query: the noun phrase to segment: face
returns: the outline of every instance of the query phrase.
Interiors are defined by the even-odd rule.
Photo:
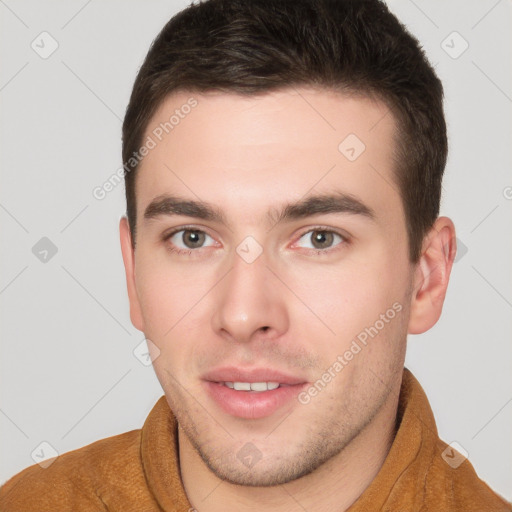
[[[389,400],[389,389],[402,374],[414,272],[408,260],[408,244],[403,207],[393,175],[393,117],[384,105],[367,98],[353,98],[329,91],[300,88],[247,97],[218,93],[176,93],[163,102],[149,124],[146,135],[156,142],[141,162],[136,181],[137,211],[136,250],[130,254],[126,222],[121,230],[130,297],[132,323],[149,338],[154,368],[170,405],[188,441],[216,476],[241,485],[276,485],[306,475],[340,452],[375,418]]]

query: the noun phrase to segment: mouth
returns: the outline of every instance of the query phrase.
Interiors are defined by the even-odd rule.
[[[287,384],[276,382],[229,382],[217,382],[217,384],[220,384],[237,391],[256,392],[260,392],[271,391],[280,387],[290,386]]]
[[[239,368],[231,367],[212,371],[204,376],[203,385],[207,394],[221,410],[231,416],[247,419],[257,419],[270,416],[287,405],[299,404],[297,396],[308,384],[306,380],[300,377],[292,376],[276,370],[264,369],[243,370]]]

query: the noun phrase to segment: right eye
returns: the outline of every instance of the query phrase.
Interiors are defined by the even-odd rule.
[[[172,232],[164,236],[164,241],[169,242],[171,252],[189,255],[193,252],[204,247],[209,247],[204,245],[206,237],[214,240],[207,233],[201,230],[192,228],[183,228],[172,231]]]

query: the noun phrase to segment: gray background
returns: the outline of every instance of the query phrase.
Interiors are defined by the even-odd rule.
[[[91,193],[121,166],[120,126],[133,81],[151,42],[170,16],[188,4],[184,1],[26,1],[0,0],[1,67],[0,72],[2,186],[0,190],[1,256],[0,295],[2,336],[0,366],[0,482],[34,462],[30,454],[52,454],[48,443],[61,454],[103,438],[141,427],[156,400],[163,394],[151,367],[145,365],[132,353],[145,338],[130,323],[117,224],[124,211],[124,187],[120,184],[100,202]],[[512,501],[512,313],[512,234],[511,115],[512,105],[511,0],[446,1],[392,0],[388,5],[421,41],[445,86],[450,151],[443,191],[442,214],[450,216],[456,224],[460,250],[453,272],[442,318],[432,330],[420,336],[410,336],[406,364],[421,382],[431,402],[441,437],[449,443],[455,440],[466,450],[479,475],[506,498]],[[48,241],[38,242],[46,236],[58,249],[43,262],[35,255]],[[52,38],[39,35],[46,30],[59,45],[53,54],[43,59],[31,46],[32,42],[40,52],[51,50]]]

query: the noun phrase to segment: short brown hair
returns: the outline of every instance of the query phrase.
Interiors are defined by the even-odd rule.
[[[123,124],[123,155],[128,219],[135,247],[136,208],[135,183],[137,164],[131,156],[140,148],[149,121],[163,100],[171,93],[179,91],[217,91],[249,95],[300,85],[317,87],[374,97],[384,102],[393,114],[398,127],[395,139],[395,178],[404,206],[409,243],[409,258],[414,264],[419,260],[423,238],[439,214],[442,178],[446,162],[448,147],[443,109],[443,87],[418,42],[380,0],[207,0],[180,11],[166,24],[154,41],[137,75]]]

